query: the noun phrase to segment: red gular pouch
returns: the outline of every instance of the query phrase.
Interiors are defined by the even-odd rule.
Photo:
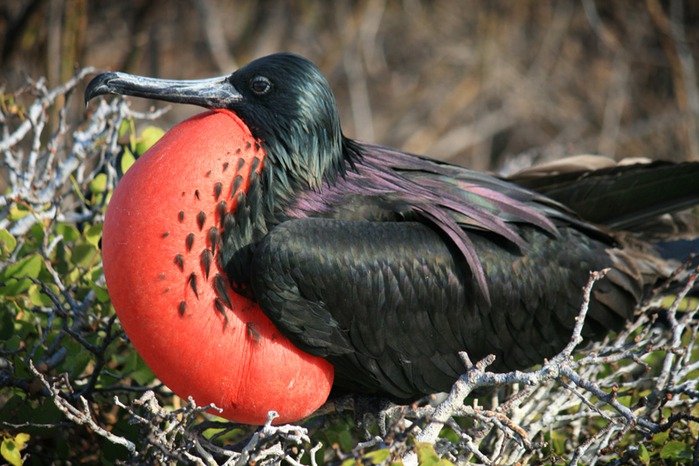
[[[157,377],[182,398],[192,397],[199,406],[213,403],[224,411],[218,415],[236,422],[250,424],[264,424],[271,409],[280,413],[275,423],[293,422],[308,416],[325,402],[333,383],[333,368],[326,360],[304,353],[282,336],[256,303],[234,292],[219,261],[224,213],[236,210],[234,200],[239,191],[246,192],[252,170],[261,170],[266,152],[238,116],[228,110],[216,110],[197,115],[175,126],[129,169],[115,190],[106,212],[102,245],[105,277],[114,308],[127,334],[138,352]]]

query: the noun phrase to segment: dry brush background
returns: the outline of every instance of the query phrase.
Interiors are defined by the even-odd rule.
[[[155,76],[185,79],[225,74],[256,57],[279,51],[295,51],[315,61],[328,76],[340,104],[345,132],[352,137],[387,144],[484,169],[500,166],[507,157],[528,151],[551,156],[566,153],[595,152],[617,157],[639,156],[679,160],[699,157],[699,94],[695,59],[699,54],[699,3],[690,1],[607,2],[590,0],[553,2],[374,0],[347,2],[290,1],[136,0],[118,2],[77,0],[4,2],[0,9],[1,72],[10,90],[23,83],[23,75],[46,76],[51,87],[67,80],[76,67],[89,66]],[[166,119],[168,125],[197,110],[177,108]]]
[[[287,50],[307,56],[319,65],[331,82],[348,136],[403,148],[479,169],[509,170],[568,154],[599,153],[615,158],[642,157],[679,161],[699,158],[699,3],[688,1],[471,1],[369,0],[350,2],[293,1],[137,0],[117,2],[78,0],[25,0],[0,3],[1,153],[0,182],[0,319],[0,426],[4,459],[9,448],[21,448],[28,464],[180,461],[203,464],[228,464],[325,461],[373,464],[401,457],[410,462],[413,448],[421,464],[438,464],[434,451],[453,461],[484,463],[608,461],[633,464],[697,462],[697,363],[695,310],[676,315],[672,307],[662,326],[650,326],[653,313],[641,314],[629,330],[573,364],[541,369],[535,386],[520,385],[519,394],[501,404],[485,400],[480,405],[452,406],[442,438],[428,437],[429,448],[415,449],[412,439],[434,429],[431,408],[419,407],[393,421],[386,436],[365,442],[350,413],[317,418],[301,428],[258,430],[202,421],[196,409],[185,406],[173,415],[159,408],[174,403],[133,356],[104,295],[97,241],[106,195],[115,182],[115,154],[134,145],[118,131],[123,121],[133,122],[133,139],[149,124],[165,128],[201,110],[178,105],[152,122],[148,103],[111,100],[86,112],[80,95],[88,79],[70,79],[85,66],[170,78],[199,78],[227,73],[255,57]],[[464,383],[484,380],[476,369]],[[155,399],[143,389],[155,388]]]

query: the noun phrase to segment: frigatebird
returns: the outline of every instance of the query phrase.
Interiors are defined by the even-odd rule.
[[[300,350],[306,368],[320,367],[335,391],[379,395],[401,402],[449,389],[465,368],[459,352],[466,351],[473,361],[494,353],[494,371],[529,368],[556,354],[569,341],[590,271],[611,269],[595,287],[583,335],[593,340],[623,327],[647,288],[668,273],[668,266],[649,243],[624,239],[658,215],[690,207],[699,201],[699,163],[657,163],[560,174],[509,180],[417,155],[348,138],[342,132],[336,101],[323,73],[307,59],[291,54],[274,54],[254,61],[225,77],[192,81],[161,80],[114,72],[99,75],[86,87],[86,100],[105,94],[128,95],[205,107],[215,112],[196,117],[153,148],[150,162],[139,160],[119,184],[105,226],[105,273],[115,307],[140,352],[167,384],[199,364],[189,359],[185,368],[174,367],[184,353],[201,351],[202,360],[218,362],[213,374],[178,386],[185,393],[197,393],[191,385],[213,386],[244,349],[215,350],[219,334],[187,324],[168,334],[170,328],[203,311],[222,333],[238,324],[228,320],[241,305],[246,338],[259,342],[263,324],[252,322],[260,309],[272,323],[271,340],[281,339],[276,330],[294,345],[257,362],[271,379],[282,377],[272,370],[274,361]],[[231,419],[262,423],[270,403],[242,416],[229,411]],[[301,403],[290,390],[293,380],[269,397]],[[144,272],[159,255],[164,256],[163,272]],[[207,310],[192,310],[195,303],[204,301]],[[163,305],[156,296],[175,296]],[[205,300],[203,288],[213,290]]]

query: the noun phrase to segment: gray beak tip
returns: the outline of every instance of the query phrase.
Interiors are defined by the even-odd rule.
[[[111,72],[100,74],[91,80],[88,84],[85,91],[85,104],[87,105],[89,101],[98,96],[108,94],[114,93],[111,89],[109,83],[111,79],[115,77],[115,73]]]

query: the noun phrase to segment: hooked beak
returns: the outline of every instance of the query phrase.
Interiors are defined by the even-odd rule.
[[[190,104],[212,109],[217,108],[226,108],[241,101],[243,97],[230,82],[227,76],[197,80],[170,80],[144,77],[118,72],[109,72],[98,75],[90,81],[85,92],[85,103],[95,97],[107,94],[126,95],[178,103]]]

